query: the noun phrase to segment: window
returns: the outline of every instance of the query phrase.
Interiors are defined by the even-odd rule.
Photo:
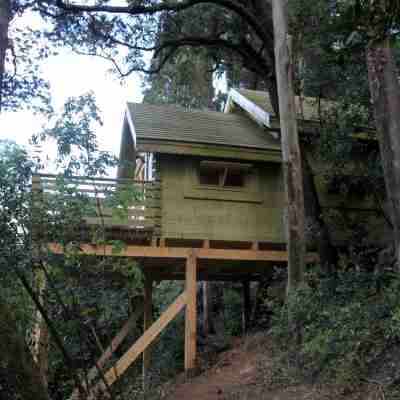
[[[199,175],[200,184],[205,185],[212,185],[219,186],[220,178],[220,171],[215,169],[209,168],[200,168]]]
[[[250,164],[230,163],[215,161],[201,161],[199,169],[199,181],[201,185],[214,186],[224,188],[241,188],[245,186],[246,179],[246,175],[248,175],[252,166]]]

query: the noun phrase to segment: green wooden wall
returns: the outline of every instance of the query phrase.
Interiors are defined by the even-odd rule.
[[[248,185],[243,189],[212,188],[199,185],[196,169],[202,159],[194,157],[160,154],[159,163],[161,183],[162,213],[162,236],[172,238],[241,241],[262,241],[274,243],[284,243],[283,222],[283,200],[281,168],[279,163],[267,162],[253,164],[253,171],[248,177]]]
[[[198,181],[197,170],[200,161],[205,158],[189,156],[160,154],[159,159],[159,167],[161,182],[162,220],[162,236],[167,238],[200,239],[235,241],[256,241],[274,243],[284,243],[283,209],[284,201],[281,164],[273,162],[253,162],[253,172],[248,178],[248,184],[245,189],[218,189],[201,186]],[[316,173],[315,179],[319,198],[325,220],[330,229],[333,242],[338,245],[345,245],[348,240],[354,240],[354,235],[360,235],[360,242],[379,244],[387,243],[391,237],[391,231],[370,196],[363,198],[345,198],[341,195],[328,193],[320,175]],[[309,240],[310,249],[316,244],[310,235]]]

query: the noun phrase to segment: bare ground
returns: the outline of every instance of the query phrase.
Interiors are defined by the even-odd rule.
[[[308,383],[289,382],[284,378],[281,383],[274,370],[272,344],[268,337],[259,334],[247,338],[241,341],[236,340],[232,349],[220,355],[215,365],[201,374],[190,380],[185,381],[183,375],[179,376],[175,381],[164,386],[161,391],[161,397],[166,400],[269,400],[381,400],[385,399],[384,394],[379,386],[368,382],[357,388],[352,388],[351,392],[346,388],[335,385],[323,385]]]

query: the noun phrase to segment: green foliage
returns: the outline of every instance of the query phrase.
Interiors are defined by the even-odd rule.
[[[33,182],[37,191],[32,194],[31,188],[33,173],[41,170],[40,162],[33,161],[25,150],[11,143],[1,142],[0,149],[0,267],[0,303],[10,304],[18,320],[18,328],[23,336],[30,330],[36,310],[14,274],[16,270],[30,281],[35,282],[37,269],[46,270],[47,282],[47,301],[46,312],[70,358],[76,360],[75,368],[80,371],[90,368],[101,353],[99,343],[108,344],[127,319],[130,300],[141,293],[144,281],[136,263],[121,257],[114,259],[107,257],[84,257],[79,254],[80,243],[88,241],[87,230],[83,229],[86,217],[100,214],[99,200],[119,218],[126,218],[131,202],[143,198],[134,187],[114,185],[111,189],[100,189],[107,185],[108,180],[96,181],[97,177],[105,174],[116,162],[115,158],[99,150],[95,134],[95,126],[101,122],[98,109],[91,93],[78,98],[69,99],[59,117],[54,116],[55,123],[41,135],[33,138],[34,145],[49,137],[56,140],[58,152],[56,163],[62,172],[55,178],[50,180],[50,189],[38,192],[37,181]],[[50,396],[66,398],[74,385],[71,379],[71,371],[55,342],[51,341],[49,383]],[[111,244],[114,252],[122,251],[125,243],[118,241],[108,241],[104,226],[98,226],[96,245]],[[63,257],[48,253],[44,245],[49,241],[61,243],[66,250]],[[96,188],[92,191],[82,190],[82,181],[85,189],[89,184]],[[71,175],[84,175],[85,181]]]
[[[52,126],[44,130],[41,135],[36,135],[32,137],[33,144],[37,144],[40,139],[52,138],[56,140],[57,146],[57,153],[56,166],[62,169],[65,176],[76,175],[91,177],[101,176],[107,174],[107,168],[114,167],[117,165],[117,159],[110,154],[99,150],[95,132],[98,127],[102,125],[102,121],[100,115],[100,111],[97,106],[93,93],[90,92],[78,97],[72,97],[67,100],[61,112],[53,116],[53,121]]]
[[[201,109],[209,107],[212,103],[214,92],[212,85],[213,78],[212,67],[208,58],[208,53],[203,50],[194,51],[187,49],[183,49],[174,57],[170,59],[160,74],[155,75],[151,75],[146,78],[144,94],[144,102],[157,105],[168,104],[179,105],[186,109]]]
[[[0,141],[0,250],[0,303],[11,305],[16,315],[22,334],[27,327],[31,318],[32,304],[26,293],[15,276],[13,268],[17,267],[24,268],[27,257],[30,252],[31,241],[30,230],[30,202],[31,196],[29,187],[31,172],[35,164],[30,160],[26,151],[12,142]]]
[[[281,311],[275,315],[273,332],[281,345],[288,349],[291,333],[288,329],[288,310],[291,309],[291,317],[300,322],[302,327],[302,341],[300,347],[304,375],[322,374],[325,378],[347,384],[354,384],[360,380],[384,350],[400,340],[399,319],[399,295],[400,281],[398,276],[388,272],[375,274],[364,272],[351,271],[339,272],[337,278],[325,278],[315,271],[307,274],[307,284],[295,292]]]
[[[240,290],[235,290],[234,288],[224,287],[224,308],[225,328],[226,336],[238,336],[242,335],[242,304],[243,302]]]
[[[22,108],[31,109],[35,112],[39,112],[47,114],[52,112],[51,100],[49,83],[43,76],[40,63],[52,53],[49,42],[47,41],[43,30],[37,29],[27,26],[23,27],[15,21],[31,8],[34,2],[22,0],[9,1],[11,2],[4,1],[0,7],[4,9],[10,2],[10,25],[7,34],[9,43],[6,50],[4,66],[4,74],[0,78],[0,111],[15,111]]]
[[[178,371],[183,369],[184,361],[184,313],[180,313],[171,323],[167,329],[163,331],[153,348],[155,357],[153,366],[154,370],[155,382],[164,380],[171,377]],[[161,314],[184,290],[184,286],[182,282],[166,281],[162,281],[154,291],[154,310],[155,308],[154,318],[158,318]]]

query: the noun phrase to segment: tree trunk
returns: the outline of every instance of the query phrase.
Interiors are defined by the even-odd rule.
[[[287,287],[288,293],[299,285],[303,279],[305,259],[305,224],[304,205],[303,184],[301,162],[301,157],[298,134],[293,86],[293,66],[291,58],[291,41],[288,35],[288,7],[287,0],[273,0],[273,16],[276,71],[279,100],[281,139],[284,179],[285,199],[287,210],[287,237],[288,259],[288,280]]]
[[[378,132],[381,157],[382,161],[388,204],[392,220],[393,227],[397,266],[400,272],[400,133],[400,89],[397,71],[388,39],[384,42],[380,43],[371,44],[367,50],[367,61],[369,84],[374,113],[376,127]]]
[[[31,351],[33,359],[37,366],[38,371],[41,377],[43,385],[46,389],[48,386],[48,362],[49,340],[49,335],[47,325],[43,317],[39,311],[35,309],[34,324],[32,331],[32,338],[33,342]],[[38,299],[43,307],[47,308],[47,280],[43,270],[36,270],[34,273],[36,290],[38,294]]]
[[[10,307],[4,304],[0,304],[0,352],[1,356],[0,371],[0,398],[6,400],[12,400],[17,398],[23,400],[48,400],[49,398],[46,390],[42,383],[40,373],[32,358],[32,356],[24,340],[19,333],[15,316]]]
[[[8,48],[9,44],[8,39],[8,34],[9,24],[11,17],[11,8],[9,0],[1,0],[0,3],[0,113],[2,108],[2,103],[3,95],[2,97],[3,86],[5,71],[5,62],[6,52]]]

